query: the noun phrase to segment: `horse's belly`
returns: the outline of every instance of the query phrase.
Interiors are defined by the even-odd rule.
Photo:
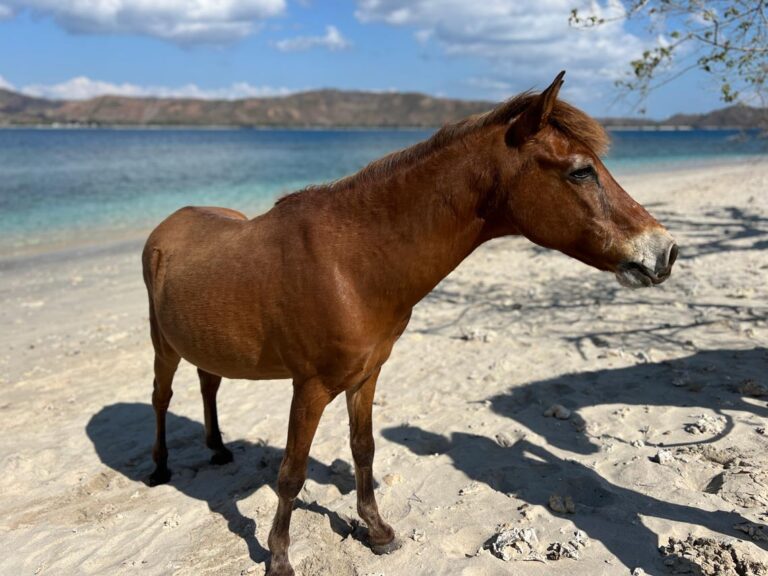
[[[207,310],[202,306],[198,307],[186,305],[180,310],[164,307],[157,311],[161,333],[174,350],[184,359],[203,370],[228,378],[257,379],[289,378],[291,374],[285,366],[273,340],[253,314],[228,314],[220,309]],[[193,315],[189,310],[196,310]]]
[[[169,342],[179,354],[183,358],[192,364],[208,372],[232,379],[251,379],[255,380],[289,378],[291,374],[271,346],[255,342],[250,346],[243,348],[231,344],[222,346],[217,341],[202,342],[203,347],[186,341],[180,342],[169,339]]]
[[[191,363],[206,371],[231,379],[265,380],[291,378],[291,373],[280,363],[263,362],[255,363],[244,363],[241,365],[230,363],[218,363],[206,357],[197,361],[193,359],[186,359]]]

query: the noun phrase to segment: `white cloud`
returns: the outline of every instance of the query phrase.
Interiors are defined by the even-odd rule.
[[[275,43],[275,47],[282,52],[296,52],[309,50],[318,47],[325,48],[332,51],[342,50],[350,47],[351,43],[346,39],[342,35],[335,26],[327,26],[325,36],[302,36],[281,40]]]
[[[489,90],[495,93],[498,93],[503,95],[511,93],[514,89],[511,83],[500,79],[487,77],[472,77],[467,80],[467,84],[483,89]]]
[[[0,76],[0,89],[13,90],[15,90],[15,87],[1,75]]]
[[[619,0],[485,0],[481,2],[468,2],[464,0],[357,0],[356,17],[362,22],[382,22],[390,25],[413,28],[418,41],[436,43],[445,54],[480,58],[489,63],[493,78],[469,80],[470,84],[478,86],[484,82],[499,89],[505,84],[514,85],[517,90],[546,85],[560,69],[567,69],[566,94],[581,101],[595,96],[598,90],[624,73],[629,61],[640,53],[645,45],[643,40],[627,31],[622,20],[624,9]],[[571,27],[568,22],[570,12],[575,6],[588,13],[595,12],[610,19],[606,24],[591,30],[581,30]]]
[[[210,89],[202,88],[193,83],[177,87],[155,86],[144,86],[128,83],[117,84],[96,80],[83,76],[79,76],[58,84],[33,84],[22,87],[19,91],[25,94],[32,96],[54,99],[81,100],[104,95],[114,95],[138,97],[165,97],[207,99],[223,99],[227,100],[244,98],[283,95],[293,92],[285,88],[277,88],[266,86],[254,86],[245,82],[234,83],[227,87]],[[5,80],[0,76],[0,88]],[[12,89],[13,85],[7,84]]]
[[[70,32],[81,34],[125,34],[149,36],[184,44],[197,43],[228,43],[242,38],[256,31],[263,20],[281,14],[285,9],[287,0],[41,0],[4,0],[0,7],[0,18],[5,13],[10,16],[26,9],[36,15],[52,17],[61,27]]]
[[[12,18],[15,14],[13,9],[11,7],[4,4],[0,4],[0,21]]]

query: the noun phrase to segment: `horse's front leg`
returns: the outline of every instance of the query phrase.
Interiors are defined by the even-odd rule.
[[[356,389],[347,391],[347,404],[350,422],[350,441],[355,467],[358,513],[368,527],[370,545],[375,554],[387,554],[399,548],[402,543],[396,538],[394,530],[381,518],[374,493],[372,466],[375,449],[372,428],[372,409],[376,383],[380,370],[378,369]]]
[[[310,449],[319,421],[326,406],[334,397],[326,388],[320,379],[316,378],[304,381],[294,380],[294,392],[291,407],[287,443],[278,478],[278,507],[268,539],[268,544],[271,554],[271,558],[267,576],[294,576],[294,571],[289,561],[288,552],[290,541],[289,530],[294,500],[300,492],[306,478],[307,464]]]

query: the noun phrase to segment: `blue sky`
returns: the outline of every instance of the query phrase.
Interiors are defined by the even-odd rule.
[[[46,97],[83,98],[105,93],[231,98],[279,94],[326,87],[347,89],[419,91],[441,96],[490,100],[499,100],[526,89],[544,87],[560,69],[568,70],[562,96],[597,116],[633,114],[632,100],[618,100],[612,81],[628,70],[628,61],[656,40],[640,24],[618,20],[595,31],[579,31],[568,27],[568,13],[583,0],[269,0],[0,0],[0,86]],[[645,103],[649,116],[661,118],[680,111],[699,112],[721,107],[716,84],[694,72],[662,88]],[[603,0],[596,5],[606,15],[621,13],[618,0]]]

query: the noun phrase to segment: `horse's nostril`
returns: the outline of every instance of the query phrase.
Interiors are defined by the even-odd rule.
[[[675,244],[673,244],[670,250],[668,258],[668,267],[672,266],[676,260],[678,255],[678,246]]]

